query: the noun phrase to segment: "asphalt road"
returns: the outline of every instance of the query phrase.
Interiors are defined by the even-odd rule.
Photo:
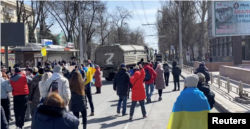
[[[133,121],[129,121],[129,115],[125,116],[119,115],[116,113],[117,109],[118,97],[115,91],[113,91],[112,82],[108,82],[103,79],[103,85],[101,90],[102,94],[95,94],[96,90],[95,87],[92,87],[93,98],[95,110],[95,116],[88,116],[88,121],[87,129],[98,129],[102,128],[117,129],[166,129],[168,122],[174,103],[176,99],[180,93],[180,91],[171,92],[174,88],[173,79],[171,75],[169,85],[165,90],[164,88],[162,96],[163,100],[158,102],[158,92],[155,88],[152,98],[152,103],[146,105],[146,109],[148,118],[143,119],[140,107],[138,103],[133,116]],[[131,98],[127,102],[127,112],[128,114],[130,109],[131,103]],[[31,125],[31,121],[25,123],[24,129],[29,129]],[[11,120],[10,125],[10,129],[15,129],[15,122]],[[184,83],[182,79],[180,76],[180,88],[182,91]],[[211,112],[219,112],[215,107]],[[12,109],[12,118],[15,119],[14,117],[13,108]],[[83,129],[82,124],[79,127],[79,129]],[[87,112],[90,114],[90,107]]]

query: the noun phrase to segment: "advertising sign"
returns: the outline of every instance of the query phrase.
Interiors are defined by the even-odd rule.
[[[66,47],[70,48],[74,48],[74,43],[68,42],[67,41]]]
[[[48,39],[41,39],[41,42],[42,46],[46,46],[53,45],[53,41]]]
[[[250,33],[250,1],[214,1],[212,5],[213,5],[213,11],[212,15],[213,25],[212,24],[213,30],[213,36],[230,36],[245,35],[249,35]]]
[[[13,54],[8,54],[8,62],[9,66],[13,67],[15,64],[15,55]]]

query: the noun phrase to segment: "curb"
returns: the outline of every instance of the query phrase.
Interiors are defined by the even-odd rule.
[[[229,108],[228,108],[218,101],[217,100],[215,95],[215,102],[214,107],[216,107],[219,112],[222,113],[233,113],[232,110],[231,112]],[[185,78],[185,76],[181,74],[181,76],[184,80]],[[214,92],[215,92],[215,91],[214,90]]]

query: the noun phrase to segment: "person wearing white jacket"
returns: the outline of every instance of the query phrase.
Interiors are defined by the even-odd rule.
[[[54,80],[55,81],[58,82],[58,92],[59,94],[63,99],[67,109],[68,109],[68,105],[71,97],[71,93],[70,91],[68,79],[65,78],[62,74],[62,68],[60,66],[56,65],[55,65],[53,69],[53,73],[51,78],[48,79],[45,83],[46,91],[50,91],[51,92],[50,86]]]
[[[8,97],[8,93],[11,92],[12,92],[13,89],[10,84],[9,80],[5,80],[2,76],[2,72],[0,72],[1,89],[1,106],[3,107],[7,121],[9,124],[10,113],[10,109],[9,111],[10,105],[10,101]]]
[[[52,73],[50,72],[46,72],[43,76],[41,81],[40,81],[38,85],[39,85],[40,96],[40,100],[44,98],[48,95],[48,91],[46,87],[45,88],[45,83],[50,77],[51,79]]]

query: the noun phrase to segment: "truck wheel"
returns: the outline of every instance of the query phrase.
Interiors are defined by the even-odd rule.
[[[112,81],[113,80],[109,78],[105,78],[107,82],[108,81]]]
[[[108,81],[112,81],[114,79],[115,73],[110,73],[108,78],[105,78],[107,82]]]

